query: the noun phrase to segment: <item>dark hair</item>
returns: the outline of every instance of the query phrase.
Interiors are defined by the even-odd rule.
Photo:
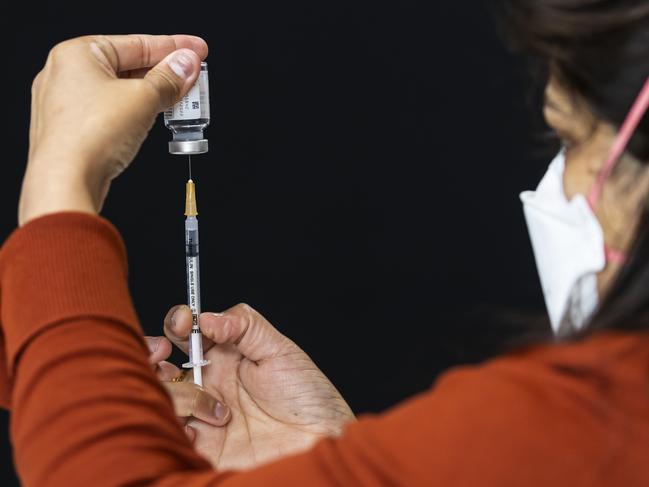
[[[498,13],[503,33],[509,44],[515,51],[527,54],[539,63],[546,77],[551,75],[571,93],[585,103],[596,117],[607,121],[618,127],[622,124],[632,105],[649,76],[649,3],[645,0],[499,0]],[[628,258],[588,328],[589,332],[602,329],[649,330],[649,204],[640,219],[637,235]],[[642,162],[649,163],[649,115],[645,115],[627,150]]]

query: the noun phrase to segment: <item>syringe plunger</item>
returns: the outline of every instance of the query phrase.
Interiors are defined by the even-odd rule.
[[[209,364],[210,362],[203,359],[202,339],[202,335],[199,330],[193,328],[190,334],[189,347],[188,353],[189,357],[189,362],[182,365],[185,368],[201,367]]]

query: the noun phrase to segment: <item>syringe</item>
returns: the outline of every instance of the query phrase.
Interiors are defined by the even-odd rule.
[[[190,336],[188,353],[189,361],[182,366],[186,368],[193,368],[194,383],[202,387],[202,367],[211,363],[203,359],[202,336],[199,326],[198,319],[201,312],[200,291],[199,246],[197,211],[195,186],[191,176],[186,185],[185,226],[185,242],[188,304],[192,313],[192,328]]]

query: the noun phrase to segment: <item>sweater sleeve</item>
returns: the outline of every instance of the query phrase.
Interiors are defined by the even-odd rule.
[[[125,248],[117,231],[106,220],[85,214],[61,213],[40,218],[17,230],[4,245],[0,254],[0,319],[4,336],[5,367],[11,386],[12,411],[10,428],[17,471],[24,486],[103,485],[141,485],[160,475],[183,470],[208,469],[209,465],[196,455],[177,422],[171,403],[147,362],[148,354],[128,290]]]
[[[84,214],[53,214],[32,222],[15,232],[0,252],[0,316],[4,339],[6,381],[1,386],[11,390],[11,433],[17,470],[25,487],[67,487],[71,486],[118,487],[141,485],[164,487],[341,486],[507,485],[514,472],[505,468],[527,458],[518,485],[558,485],[547,468],[534,469],[528,460],[536,454],[523,447],[529,443],[529,424],[536,424],[540,431],[560,429],[568,435],[575,430],[568,425],[548,424],[548,419],[533,407],[527,408],[522,394],[506,382],[470,372],[459,372],[444,380],[436,392],[424,393],[383,416],[365,418],[349,427],[342,438],[323,440],[310,451],[243,473],[217,473],[194,452],[176,420],[171,402],[147,364],[147,352],[127,288],[125,250],[117,231],[105,220]],[[585,441],[582,433],[577,439],[567,436],[564,443]]]
[[[0,408],[9,409],[10,407],[10,395],[11,393],[10,380],[8,375],[4,336],[0,326]]]

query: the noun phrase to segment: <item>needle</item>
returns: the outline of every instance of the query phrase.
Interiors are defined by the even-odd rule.
[[[192,177],[192,170],[191,159],[191,155],[188,155],[188,160],[189,174],[189,178],[191,181]]]

